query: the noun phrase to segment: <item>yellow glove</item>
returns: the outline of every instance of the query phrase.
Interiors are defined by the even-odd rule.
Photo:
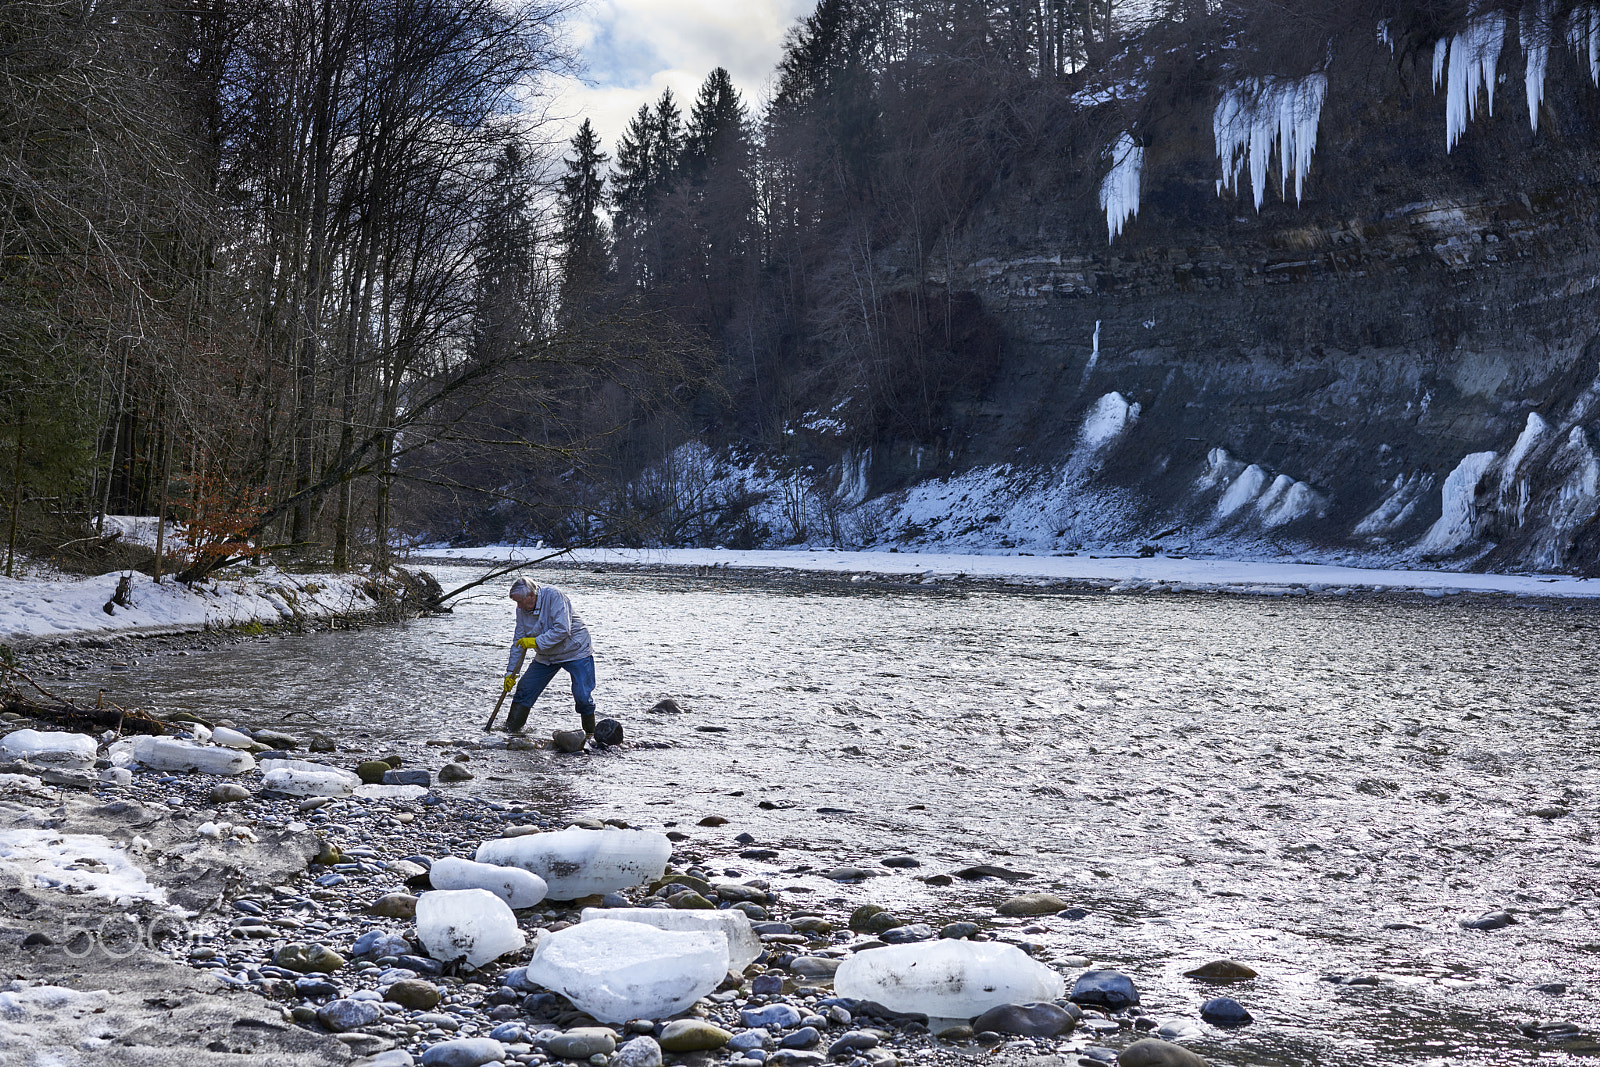
[[[517,680],[517,676],[513,674],[507,674],[504,679],[503,689],[503,693],[509,693],[514,689]]]
[[[517,639],[516,644],[523,649],[532,650],[537,656],[538,652],[538,646],[535,638],[530,636]]]

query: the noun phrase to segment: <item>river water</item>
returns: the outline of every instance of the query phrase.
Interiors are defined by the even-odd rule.
[[[1520,1025],[1573,1021],[1591,1036],[1600,1025],[1600,720],[1595,692],[1596,615],[1584,609],[1528,603],[988,593],[947,588],[856,591],[844,583],[766,589],[708,579],[554,571],[596,638],[600,713],[622,719],[631,740],[664,743],[596,757],[474,748],[498,691],[511,615],[500,586],[444,616],[389,627],[233,644],[220,651],[140,657],[116,672],[99,662],[63,688],[296,730],[327,728],[364,753],[398,749],[435,766],[465,750],[478,777],[458,787],[507,803],[690,833],[679,852],[830,908],[872,902],[933,923],[978,915],[1018,890],[1053,891],[1089,914],[1010,923],[1048,959],[1080,954],[1133,976],[1152,1015],[1196,1019],[1203,999],[1230,994],[1257,1017],[1238,1031],[1208,1030],[1193,1047],[1222,1063],[1299,1065],[1577,1063],[1600,1055],[1594,1039],[1528,1038]],[[983,862],[1035,875],[1014,887],[992,880],[937,888],[916,878]],[[924,866],[845,886],[820,877],[820,870],[904,854]],[[1223,956],[1250,963],[1262,976],[1224,989],[1181,977],[1184,970]],[[576,726],[562,674],[536,707],[531,728]],[[1506,908],[1517,923],[1496,931],[1463,930],[1458,921]],[[779,854],[769,861],[739,859],[742,831]],[[435,571],[447,588],[476,572],[449,566]],[[685,709],[679,716],[646,711],[669,696]]]

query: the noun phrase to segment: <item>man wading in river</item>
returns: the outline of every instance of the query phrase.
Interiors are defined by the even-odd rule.
[[[509,596],[517,605],[515,626],[503,691],[515,691],[506,723],[507,732],[521,733],[534,703],[558,671],[565,669],[571,677],[571,690],[585,735],[595,734],[595,705],[590,697],[596,681],[589,631],[574,610],[568,597],[556,588],[520,578],[512,584]],[[517,671],[526,652],[532,652],[533,660],[518,682]]]

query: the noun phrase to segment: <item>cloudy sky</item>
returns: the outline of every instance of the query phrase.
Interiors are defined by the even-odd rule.
[[[561,83],[555,104],[557,113],[571,118],[573,128],[585,117],[592,119],[608,153],[614,155],[616,140],[641,103],[653,103],[666,88],[671,88],[685,114],[706,75],[717,66],[726,67],[752,113],[761,103],[780,53],[785,32],[796,20],[814,10],[816,0],[590,0],[569,23],[570,40],[585,68],[582,80]]]

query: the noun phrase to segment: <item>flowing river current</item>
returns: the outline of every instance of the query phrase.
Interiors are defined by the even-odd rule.
[[[463,751],[476,778],[455,787],[494,801],[690,834],[679,850],[742,877],[765,877],[792,902],[876,903],[929,923],[990,915],[994,904],[1018,891],[1052,891],[1088,914],[1002,921],[1049,960],[1081,955],[1134,977],[1153,1016],[1197,1020],[1201,1001],[1224,994],[1243,1002],[1257,1021],[1235,1031],[1207,1030],[1193,1047],[1218,1063],[1296,1065],[1580,1063],[1600,1057],[1600,726],[1595,687],[1598,617],[1591,611],[1537,603],[1029,594],[927,589],[857,591],[844,582],[780,588],[704,579],[566,570],[542,574],[569,592],[595,638],[600,714],[621,719],[632,743],[623,752],[583,757],[476,747],[498,692],[512,616],[501,582],[448,615],[386,627],[230,644],[216,651],[138,656],[118,671],[98,659],[61,688],[160,708],[339,736],[347,763],[394,748],[434,768]],[[532,732],[577,725],[562,673],[533,710]],[[1185,970],[1224,956],[1251,964],[1261,977],[1223,988],[1182,977]],[[1034,875],[1019,883],[920,880],[979,863]],[[844,885],[820,876],[840,863],[880,869],[884,876]],[[1459,924],[1500,909],[1516,923],[1490,932]],[[478,573],[453,565],[433,570],[447,588]],[[920,869],[882,868],[889,856],[914,856]],[[670,696],[682,714],[648,712]],[[775,851],[770,859],[739,858],[751,847]]]

